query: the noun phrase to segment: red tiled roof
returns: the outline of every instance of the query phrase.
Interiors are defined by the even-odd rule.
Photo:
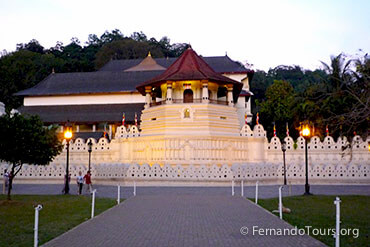
[[[228,83],[234,84],[241,90],[242,84],[236,81],[222,75],[214,71],[201,57],[197,55],[195,51],[190,48],[188,48],[176,61],[161,74],[148,81],[143,83],[136,87],[139,91],[143,94],[145,90],[145,86],[155,86],[166,81],[173,81],[196,80],[207,80],[215,82]]]

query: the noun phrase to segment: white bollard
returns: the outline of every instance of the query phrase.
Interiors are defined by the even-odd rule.
[[[91,214],[91,218],[95,217],[94,216],[94,212],[95,202],[95,197],[96,189],[94,189],[92,193],[92,205]]]
[[[341,201],[339,197],[336,197],[336,201],[335,199],[334,203],[336,206],[336,230],[334,235],[335,241],[335,247],[339,247],[340,245],[340,205]]]
[[[242,179],[241,184],[241,196],[244,197],[244,184]]]
[[[136,196],[136,182],[134,180],[134,188],[133,195]]]
[[[38,229],[39,215],[39,211],[42,210],[42,205],[40,204],[35,207],[35,214],[34,231],[34,247],[37,247],[38,245]]]
[[[258,186],[259,182],[257,180],[256,185],[255,199],[255,204],[258,204]]]
[[[117,197],[117,204],[120,204],[120,186],[118,183],[117,188],[118,186]]]
[[[283,186],[280,186],[279,189],[279,215],[281,220],[282,218],[283,215],[282,214],[282,190]]]
[[[232,180],[232,195],[233,197],[235,193],[234,188],[234,180]]]

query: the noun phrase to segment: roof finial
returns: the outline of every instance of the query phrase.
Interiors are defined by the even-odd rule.
[[[227,51],[225,51],[225,56],[227,56]]]
[[[55,73],[54,66],[52,69],[52,74],[54,74]]]
[[[149,51],[147,56],[150,57],[151,57],[151,52]]]
[[[188,45],[188,49],[192,49],[192,47],[189,41]]]

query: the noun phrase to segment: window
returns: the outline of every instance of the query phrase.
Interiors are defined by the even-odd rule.
[[[183,102],[186,103],[193,103],[193,91],[191,89],[188,89],[184,90],[184,95],[183,100],[184,98]]]

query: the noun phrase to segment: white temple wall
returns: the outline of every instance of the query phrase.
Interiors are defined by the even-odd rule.
[[[102,183],[130,183],[134,180],[144,184],[155,184],[157,180],[161,185],[171,184],[180,185],[201,185],[220,184],[229,185],[231,180],[244,180],[246,184],[258,181],[263,184],[277,184],[282,183],[283,175],[283,154],[281,150],[281,141],[277,138],[272,138],[269,143],[262,125],[255,126],[253,131],[246,124],[242,129],[240,136],[223,138],[219,137],[201,138],[197,136],[163,138],[159,137],[141,136],[136,126],[127,131],[124,127],[119,128],[114,139],[110,142],[102,137],[97,141],[93,139],[92,163],[92,170],[95,181]],[[352,149],[342,150],[342,145],[348,144],[346,138],[339,139],[335,142],[332,137],[326,137],[322,143],[318,137],[312,137],[308,147],[309,157],[309,184],[370,184],[370,153],[368,149],[369,137],[365,142],[357,135],[352,142]],[[23,183],[35,182],[62,183],[65,172],[66,153],[64,149],[62,154],[57,156],[49,166],[39,166],[25,165],[16,178],[16,182]],[[292,137],[286,137],[287,148],[286,155],[287,178],[289,183],[296,184],[304,184],[305,175],[304,138],[298,138],[296,148]],[[86,172],[88,165],[87,141],[78,139],[70,143],[70,171],[73,178],[78,175],[78,171]],[[0,173],[9,165],[1,164]]]
[[[24,99],[24,106],[30,106],[51,105],[79,105],[102,104],[117,104],[140,103],[145,103],[145,96],[143,96],[138,92],[128,92],[126,93],[113,94],[91,95],[79,95],[57,96],[48,96],[26,97]]]

